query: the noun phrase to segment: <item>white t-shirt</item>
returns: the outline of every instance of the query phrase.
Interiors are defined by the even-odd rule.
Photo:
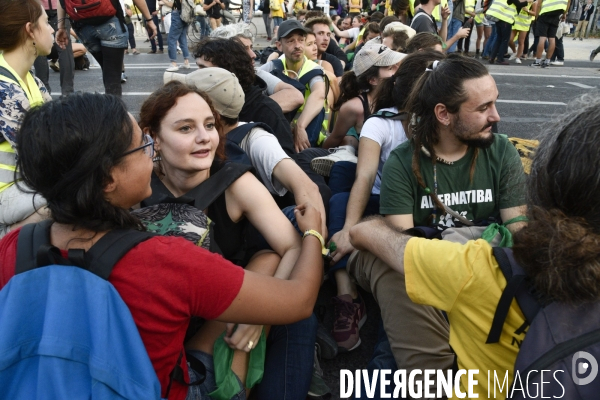
[[[351,28],[346,31],[350,33],[352,42],[356,41],[360,33],[361,29],[362,28]]]
[[[263,80],[267,85],[265,95],[270,96],[274,94],[276,85],[282,80],[268,72],[263,70],[257,67],[255,70],[257,76]]]
[[[392,150],[407,140],[406,134],[403,128],[401,121],[392,120],[383,118],[371,117],[363,125],[360,135],[361,139],[366,137],[378,143],[381,148],[379,164],[376,178],[371,193],[377,195],[381,194],[380,193],[382,169],[385,162],[388,158]],[[389,111],[394,113],[398,113],[398,109],[394,107],[390,108],[385,108],[378,111]]]
[[[267,188],[272,194],[276,194],[282,196],[287,193],[287,189],[276,179],[272,175],[274,169],[279,162],[284,159],[290,158],[281,147],[276,137],[272,134],[257,126],[249,132],[239,145],[248,156],[252,164]],[[247,122],[239,122],[239,127]]]

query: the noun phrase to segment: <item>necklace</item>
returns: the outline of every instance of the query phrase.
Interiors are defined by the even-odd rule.
[[[454,163],[454,161],[448,161],[438,156],[436,156],[436,161],[448,165],[453,165]],[[421,151],[427,156],[431,158],[431,153],[423,146],[421,146]]]

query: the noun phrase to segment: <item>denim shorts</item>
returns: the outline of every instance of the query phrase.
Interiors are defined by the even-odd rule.
[[[201,351],[195,350],[185,350],[204,364],[206,371],[206,375],[203,384],[190,386],[185,400],[211,400],[208,394],[216,390],[216,386],[214,370],[213,356]],[[241,390],[230,399],[234,400],[246,400],[246,394],[244,386],[236,375]],[[188,362],[188,370],[190,382],[196,381],[200,376],[191,367]]]
[[[101,51],[101,46],[115,48],[120,48],[127,49],[128,45],[128,35],[127,28],[123,26],[117,17],[114,17],[104,23],[96,26],[84,24],[76,24],[73,27],[84,46],[92,53],[97,53]]]
[[[273,23],[275,28],[281,25],[283,21],[283,18],[281,17],[272,17]]]

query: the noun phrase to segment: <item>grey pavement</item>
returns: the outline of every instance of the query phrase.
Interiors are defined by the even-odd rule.
[[[500,95],[497,106],[501,119],[498,130],[509,135],[526,138],[541,138],[545,132],[544,125],[555,119],[560,119],[569,101],[584,94],[597,92],[600,81],[600,55],[598,62],[591,63],[588,59],[590,50],[600,46],[600,39],[572,40],[568,37],[564,37],[566,65],[559,67],[551,67],[543,69],[529,67],[530,60],[520,65],[512,64],[507,66],[489,65],[490,72],[496,81]],[[125,55],[125,64],[128,80],[123,86],[123,98],[132,114],[137,115],[144,99],[154,90],[161,86],[163,74],[169,63],[165,42],[165,54],[147,54],[150,49],[149,43],[144,43],[144,36],[136,36],[138,47],[142,55]],[[363,294],[367,305],[368,321],[361,331],[362,345],[353,352],[339,355],[336,359],[322,362],[326,381],[333,390],[333,399],[339,398],[339,369],[358,369],[365,368],[370,357],[377,337],[377,331],[380,318],[379,310],[371,295]],[[76,71],[75,80],[75,90],[104,92],[99,68],[92,68],[88,71]],[[315,309],[327,328],[332,329],[333,317],[329,299],[336,294],[332,283],[325,282]],[[268,45],[263,23],[261,17],[255,17],[253,22],[257,25],[258,31],[255,48],[260,48]],[[50,72],[50,84],[56,97],[59,93],[59,74]],[[178,54],[178,62],[183,63],[182,56]],[[181,69],[181,73],[192,71]]]

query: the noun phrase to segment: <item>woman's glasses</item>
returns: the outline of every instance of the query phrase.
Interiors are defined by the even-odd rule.
[[[145,154],[146,154],[151,158],[153,158],[155,153],[154,146],[154,141],[150,135],[144,133],[143,138],[143,145],[136,148],[130,150],[122,154],[120,157],[123,157],[128,155],[139,150],[143,149]]]

